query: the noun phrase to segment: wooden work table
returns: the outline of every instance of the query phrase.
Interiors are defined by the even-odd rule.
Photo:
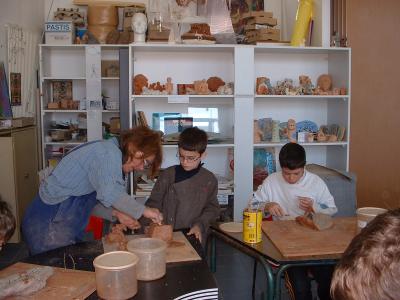
[[[131,299],[138,300],[173,299],[188,293],[206,289],[210,289],[214,292],[218,290],[215,279],[204,259],[190,262],[167,263],[166,275],[160,279],[151,281],[138,281],[138,293]],[[101,240],[92,242],[85,242],[60,248],[30,257],[23,262],[34,264],[88,271],[94,271],[93,263],[93,259],[104,252]],[[186,236],[201,257],[204,254],[200,243],[192,236]],[[95,292],[86,299],[99,299],[96,292]]]
[[[276,300],[280,298],[280,279],[286,269],[295,266],[328,265],[332,265],[337,263],[349,243],[356,233],[356,217],[348,217],[344,218],[334,218],[334,228],[323,231],[313,231],[308,228],[302,227],[293,221],[269,221],[263,222],[264,231],[262,235],[262,242],[255,244],[251,244],[243,242],[243,233],[237,233],[227,232],[220,229],[219,224],[216,224],[211,227],[210,257],[211,263],[211,270],[215,272],[216,262],[216,246],[215,239],[217,238],[246,254],[255,258],[254,273],[255,273],[257,262],[261,264],[266,272],[267,284],[266,299],[274,299]],[[254,279],[253,281],[253,292],[254,290]]]

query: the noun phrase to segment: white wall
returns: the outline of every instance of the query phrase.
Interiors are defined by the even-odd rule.
[[[6,24],[12,24],[17,25],[22,28],[34,32],[38,37],[42,31],[43,23],[44,0],[1,0],[0,5],[0,61],[4,62],[7,74],[8,74],[7,55],[7,31]],[[13,113],[15,117],[28,116],[34,116],[35,112],[36,95],[35,90],[35,84],[33,80],[28,80],[34,78],[35,67],[28,67],[32,70],[21,69],[12,71],[22,73],[22,105],[13,107]],[[25,60],[14,63],[17,65],[25,64]],[[33,54],[34,57],[29,61],[33,61],[38,58]],[[21,55],[29,55],[28,53]],[[33,51],[29,53],[35,53]]]
[[[6,34],[5,25],[9,23],[18,25],[24,28],[27,28],[36,31],[41,31],[43,27],[44,3],[45,0],[1,0],[0,5],[1,9],[0,10],[0,61],[5,61],[6,57]]]

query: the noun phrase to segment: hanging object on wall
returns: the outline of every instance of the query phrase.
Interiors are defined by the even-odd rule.
[[[10,73],[10,81],[11,101],[11,105],[14,106],[20,106],[21,104],[21,73]]]
[[[6,74],[3,62],[0,62],[0,117],[8,118],[12,118],[12,113],[9,95],[8,86],[6,76]]]
[[[306,42],[307,34],[308,33],[309,40],[311,40],[312,28],[313,23],[312,19],[313,9],[313,0],[300,0],[298,5],[295,24],[293,30],[291,41],[291,46],[299,47],[300,46],[306,46]]]
[[[15,95],[12,110],[13,116],[14,118],[23,117],[31,117],[35,116],[37,91],[36,74],[38,66],[38,48],[37,46],[40,42],[41,36],[41,32],[30,29],[23,28],[17,25],[10,24],[6,24],[7,36],[7,74],[15,73],[16,74],[20,74],[19,87],[19,97],[15,88],[16,94],[11,95],[11,96]],[[10,88],[13,83],[10,76]],[[18,84],[14,85],[17,89]]]

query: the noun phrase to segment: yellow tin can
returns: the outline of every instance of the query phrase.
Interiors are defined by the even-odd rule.
[[[245,209],[243,213],[243,241],[247,243],[257,243],[261,242],[262,238],[262,231],[261,227],[262,223],[262,216],[263,218],[262,210],[258,209],[259,210],[253,210]]]

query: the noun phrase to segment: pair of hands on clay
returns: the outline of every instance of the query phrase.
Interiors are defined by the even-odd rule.
[[[265,209],[267,211],[273,216],[281,217],[287,214],[285,212],[282,208],[278,203],[274,202],[271,202],[266,204]],[[299,204],[299,208],[307,212],[313,211],[313,201],[311,198],[305,197],[298,197]]]
[[[198,225],[194,225],[194,227],[193,225],[187,235],[195,235],[196,238],[201,242],[202,242],[201,234],[201,230],[199,226]]]
[[[133,230],[135,229],[139,229],[141,226],[139,222],[135,219],[128,215],[120,211],[114,209],[112,215],[116,217],[120,223],[124,225]],[[160,225],[161,225],[163,218],[162,214],[160,213],[158,209],[154,208],[145,207],[145,209],[143,213],[143,216],[152,220],[152,222],[156,223]]]
[[[112,215],[116,217],[120,223],[133,230],[138,229],[141,227],[140,223],[135,219],[128,215],[117,210],[113,209]]]

